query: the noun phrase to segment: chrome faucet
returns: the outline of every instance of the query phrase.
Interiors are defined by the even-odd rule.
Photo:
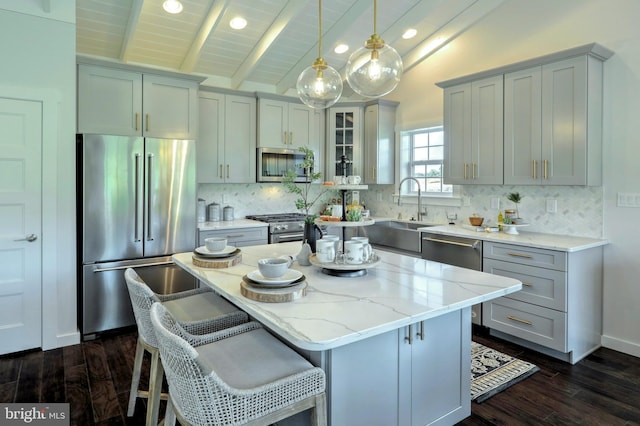
[[[423,213],[422,214],[421,198],[421,194],[420,183],[416,178],[412,177],[408,177],[403,179],[402,179],[399,185],[398,194],[398,206],[402,205],[401,204],[401,188],[403,183],[408,180],[413,180],[416,184],[418,188],[418,210],[417,221],[421,221]]]

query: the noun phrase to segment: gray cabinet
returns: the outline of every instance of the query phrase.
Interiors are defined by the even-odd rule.
[[[227,244],[231,246],[240,247],[247,246],[268,244],[268,227],[246,227],[222,229],[215,230],[199,231],[199,246],[204,245],[204,241],[206,238],[215,237],[227,238]]]
[[[326,172],[326,180],[331,180],[333,176],[343,174],[341,162],[341,157],[344,155],[347,161],[347,166],[346,175],[361,175],[363,170],[362,163],[362,141],[361,137],[363,130],[363,115],[362,104],[345,106],[333,107],[328,110],[326,118],[327,134],[326,159],[327,159]]]
[[[585,55],[510,73],[505,75],[505,184],[532,185],[600,185],[602,181],[601,159],[602,143],[602,62],[590,56]]]
[[[572,252],[567,252],[484,241],[483,246],[483,271],[520,280],[523,284],[523,290],[483,304],[483,324],[491,329],[492,333],[572,363],[577,362],[599,347],[602,331],[602,247]]]
[[[198,81],[114,68],[84,64],[78,64],[78,132],[132,136],[142,136],[158,138],[197,139],[197,112],[198,103],[197,99]]]
[[[312,148],[317,147],[317,133],[315,127],[315,110],[301,103],[290,102],[290,101],[259,97],[258,102],[258,147],[264,147],[297,149],[302,146]]]
[[[377,100],[372,103],[366,104],[364,112],[364,164],[362,172],[363,184],[393,184],[395,177],[395,125],[396,111],[398,103],[389,101]]]
[[[500,75],[472,82],[445,88],[444,93],[444,167],[443,174],[445,184],[503,184],[503,79]]]
[[[197,182],[202,183],[254,183],[256,178],[256,101],[254,96],[244,96],[205,91],[201,91],[199,97],[199,137],[197,141]]]

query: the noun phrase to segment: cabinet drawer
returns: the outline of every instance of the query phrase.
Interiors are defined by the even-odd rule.
[[[228,241],[228,245],[239,246],[266,244],[268,243],[267,227],[253,227],[249,228],[237,228],[221,230],[199,231],[199,245],[204,245],[204,239],[211,237],[225,237]]]
[[[520,280],[523,284],[522,290],[511,294],[506,297],[534,304],[548,308],[566,312],[567,310],[567,296],[566,273],[562,271],[541,268],[490,259],[485,259],[483,263],[483,271],[493,274],[513,278]]]
[[[568,352],[567,343],[567,314],[562,312],[502,297],[491,301],[483,303],[483,325],[496,330],[563,352]]]
[[[483,254],[484,258],[500,260],[538,267],[552,269],[566,272],[567,256],[566,252],[522,246],[489,242],[483,242]]]

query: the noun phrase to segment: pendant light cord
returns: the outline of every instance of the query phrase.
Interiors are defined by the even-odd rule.
[[[373,30],[373,34],[377,34],[377,0],[374,0],[374,8],[373,12],[374,16],[373,22],[374,26]]]
[[[319,20],[318,31],[318,57],[321,58],[322,56],[322,4],[322,0],[317,1],[319,5],[318,22]]]

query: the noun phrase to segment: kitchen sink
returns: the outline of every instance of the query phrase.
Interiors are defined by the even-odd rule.
[[[384,248],[389,248],[403,253],[417,255],[421,255],[421,233],[417,229],[434,225],[425,224],[421,222],[401,221],[389,220],[391,221],[379,221],[372,225],[358,228],[358,234],[369,238],[370,244]]]

